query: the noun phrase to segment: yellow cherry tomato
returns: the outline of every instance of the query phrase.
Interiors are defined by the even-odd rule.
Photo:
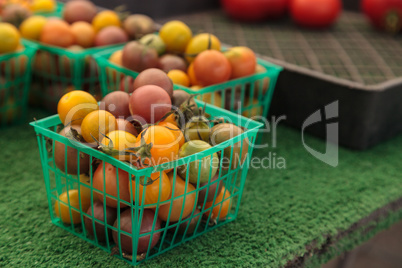
[[[60,217],[62,222],[68,224],[72,223],[77,224],[81,222],[80,205],[80,196],[77,189],[73,189],[68,191],[61,194],[56,202],[55,201],[54,207],[55,213],[57,217]],[[86,200],[81,200],[82,211],[86,212],[88,209],[91,203],[86,203]],[[70,215],[70,209],[71,211],[71,218]]]
[[[189,41],[191,40],[192,36],[192,32],[190,28],[186,24],[182,22],[177,20],[173,20],[166,23],[162,26],[159,32],[159,35],[165,44],[167,52],[176,53],[183,53],[185,50]]]
[[[46,18],[42,16],[32,16],[23,21],[19,28],[21,33],[21,36],[27,39],[35,40],[39,40],[42,29],[46,22]]]
[[[33,0],[32,5],[31,3],[30,9],[34,12],[42,12],[47,13],[55,11],[56,3],[54,0]]]
[[[106,10],[98,13],[93,19],[92,24],[95,30],[95,32],[99,32],[102,29],[108,26],[114,26],[121,27],[121,22],[119,17],[116,13],[116,12],[110,10]]]
[[[190,85],[190,79],[186,73],[180,70],[177,70],[175,69],[168,72],[167,75],[172,81],[175,84],[181,85],[187,87],[191,86]]]
[[[221,49],[221,44],[219,40],[215,35],[207,33],[202,33],[193,37],[188,44],[185,51],[186,56],[186,60],[190,63],[194,60],[197,55],[206,50],[216,50],[220,51]]]
[[[123,151],[128,148],[133,147],[135,146],[136,138],[136,136],[132,135],[132,134],[122,130],[116,130],[109,132],[106,136],[108,137],[103,137],[102,141],[100,142],[105,146],[106,146],[105,150],[110,152],[110,148],[113,148],[115,150],[119,151]],[[114,158],[121,160],[131,160],[133,157],[129,155],[115,155]],[[112,143],[113,147],[111,147]]]
[[[13,52],[16,51],[20,43],[20,35],[17,28],[14,26],[8,23],[0,23],[0,54],[5,53]]]

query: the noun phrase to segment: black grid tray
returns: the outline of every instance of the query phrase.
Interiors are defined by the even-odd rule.
[[[279,21],[256,24],[239,23],[231,20],[220,10],[211,11],[167,18],[160,22],[176,19],[186,22],[195,32],[209,32],[217,35],[223,43],[248,46],[268,60],[285,68],[279,78],[271,109],[271,115],[287,115],[286,124],[300,128],[309,115],[334,101],[339,100],[339,122],[340,128],[339,144],[354,149],[365,149],[394,136],[402,131],[402,85],[402,35],[392,36],[374,30],[362,14],[344,11],[337,24],[329,30],[317,31],[302,29],[287,19]],[[326,136],[324,123],[308,127],[307,131],[322,138]]]

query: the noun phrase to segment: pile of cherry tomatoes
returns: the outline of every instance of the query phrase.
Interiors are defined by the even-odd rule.
[[[32,40],[39,41],[44,44],[54,46],[66,48],[72,51],[79,51],[86,48],[110,45],[127,42],[131,39],[138,38],[145,34],[155,32],[155,24],[153,20],[145,15],[138,14],[130,15],[123,19],[118,12],[110,10],[104,10],[99,12],[96,6],[90,1],[72,0],[65,4],[63,11],[62,18],[52,17],[48,18],[38,15],[32,16],[28,16],[21,22],[14,25],[19,27],[22,37]]]
[[[129,42],[122,49],[114,51],[109,57],[109,61],[114,65],[121,66],[136,72],[140,72],[150,68],[155,68],[164,71],[174,84],[189,88],[195,93],[205,87],[223,83],[231,80],[249,76],[267,71],[265,67],[257,63],[256,55],[250,48],[242,46],[233,47],[226,49],[222,48],[220,40],[215,35],[208,33],[202,33],[194,35],[189,27],[181,21],[174,20],[166,23],[161,27],[158,34],[149,34],[136,41]],[[231,94],[239,93],[234,99],[240,99],[240,83],[237,90],[228,87],[223,102],[221,93],[217,91],[200,95],[200,100],[231,110]],[[133,77],[120,75],[121,79],[119,79],[119,72],[112,68],[107,68],[108,83],[115,85],[120,91],[132,92],[136,82]],[[258,102],[255,96],[251,97],[247,86],[243,106],[252,105]],[[261,86],[264,96],[268,88],[269,83],[267,78]],[[261,115],[261,109],[257,109],[251,114],[243,114],[246,116]],[[255,88],[259,88],[258,83]]]
[[[229,189],[225,188],[223,180],[219,176],[240,167],[247,155],[248,147],[247,142],[238,142],[229,146],[219,153],[207,155],[201,159],[175,168],[163,168],[164,171],[152,173],[149,178],[133,175],[106,162],[97,161],[96,166],[91,169],[90,156],[64,144],[56,141],[53,150],[54,162],[61,171],[70,174],[80,175],[80,187],[61,194],[54,205],[55,213],[65,224],[77,224],[81,222],[80,203],[82,211],[99,220],[131,234],[131,209],[124,210],[137,201],[139,205],[144,207],[140,233],[150,232],[154,224],[151,248],[159,241],[161,222],[175,223],[180,221],[179,232],[187,230],[187,236],[194,232],[200,216],[214,220],[222,220],[226,218],[230,210],[232,199]],[[83,91],[72,91],[63,96],[58,103],[58,114],[64,127],[59,133],[77,143],[92,147],[130,165],[136,170],[163,164],[204,151],[243,133],[243,129],[231,123],[209,118],[202,106],[198,108],[192,96],[181,90],[173,90],[173,84],[167,75],[159,69],[147,69],[139,74],[136,86],[131,94],[120,91],[112,92],[105,96],[99,104],[92,95]],[[92,218],[84,215],[86,231],[99,241],[106,240],[106,227],[99,222],[94,223]],[[121,246],[124,253],[133,254],[131,237],[121,233]],[[140,238],[136,255],[148,251],[149,235]],[[117,233],[107,228],[114,241],[118,243]],[[123,209],[120,215],[120,224],[116,219],[118,208]],[[95,199],[91,200],[91,190]],[[153,222],[157,212],[157,222]],[[72,208],[70,213],[68,202]],[[93,169],[93,174],[88,173]]]

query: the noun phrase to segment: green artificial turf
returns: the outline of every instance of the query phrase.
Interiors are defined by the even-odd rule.
[[[366,152],[355,152],[341,149],[339,166],[335,168],[327,166],[312,156],[303,148],[299,131],[279,126],[277,136],[277,147],[254,151],[254,156],[262,157],[273,151],[278,162],[280,156],[286,160],[286,169],[254,169],[249,172],[238,217],[235,221],[215,230],[144,263],[143,266],[193,266],[198,265],[279,267],[305,255],[305,263],[310,266],[317,266],[342,251],[349,249],[395,222],[402,219],[402,210],[398,207],[389,213],[378,214],[374,221],[367,217],[376,210],[402,197],[402,186],[400,158],[402,149],[402,135]],[[36,139],[33,129],[27,125],[0,130],[0,146],[2,153],[0,164],[0,267],[29,267],[33,266],[84,267],[125,267],[129,265],[65,231],[51,224]],[[324,142],[307,136],[307,143],[314,148],[324,148]],[[30,117],[43,117],[43,113],[31,111]],[[355,226],[360,220],[361,226]]]

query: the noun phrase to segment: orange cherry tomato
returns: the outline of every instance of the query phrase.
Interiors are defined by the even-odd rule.
[[[194,73],[196,78],[198,82],[201,86],[207,86],[224,82],[229,80],[231,76],[232,68],[229,60],[225,57],[223,53],[215,50],[205,50],[196,57],[194,61]]]
[[[179,148],[180,147],[185,143],[185,139],[182,131],[175,125],[169,122],[162,121],[157,125],[162,126],[167,128],[176,136],[176,140],[179,144]]]
[[[222,189],[220,193],[216,198],[215,202],[212,201],[210,202],[205,203],[205,210],[210,208],[213,207],[212,212],[211,219],[215,219],[214,220],[219,218],[220,220],[225,219],[227,215],[230,210],[232,204],[231,203],[231,196],[228,190],[227,192],[224,186]],[[211,212],[211,210],[208,211],[204,213],[204,217],[207,218]],[[224,200],[223,202],[221,201]]]
[[[115,117],[110,113],[106,111],[102,110],[98,110],[91,112],[87,115],[86,115],[81,125],[81,132],[83,137],[86,142],[93,144],[103,138],[103,136],[117,128],[117,122]]]
[[[75,90],[70,92],[66,94],[59,100],[57,110],[61,121],[64,125],[71,124],[77,125],[81,125],[82,122],[86,115],[93,111],[98,110],[98,105],[96,99],[92,95],[87,92],[79,90]]]
[[[139,205],[153,205],[151,207],[156,207],[159,199],[159,203],[168,200],[171,195],[171,185],[168,177],[164,171],[160,172],[152,173],[148,180],[144,180],[144,177],[135,177],[140,179],[139,195],[138,197],[139,201]],[[133,198],[133,202],[135,202],[135,195],[136,197],[135,187],[136,183],[134,179],[131,182],[131,188],[130,186],[130,182],[128,182],[128,188]],[[143,199],[144,192],[145,195]]]
[[[194,67],[193,61],[189,66],[187,70],[187,73],[190,80],[190,84],[193,86],[195,86],[199,84],[196,77],[195,78]]]
[[[195,187],[188,182],[186,191],[185,192],[186,182],[177,175],[175,183],[174,182],[174,175],[171,171],[168,176],[170,181],[171,187],[174,191],[172,201],[160,207],[158,213],[159,218],[166,222],[170,213],[170,221],[175,222],[185,218],[195,209],[196,197]],[[170,211],[170,206],[173,208]],[[186,192],[186,196],[182,196],[185,194]]]
[[[249,48],[245,47],[237,46],[239,47],[233,47],[226,52],[224,54],[229,61],[231,65],[232,70],[231,75],[231,79],[234,79],[254,74],[256,70],[257,61],[255,53]]]
[[[183,70],[177,70],[175,69],[168,72],[167,75],[172,81],[175,84],[181,85],[187,87],[191,86],[190,85],[190,79],[187,73],[182,71]]]
[[[123,51],[122,50],[118,50],[116,51],[110,56],[109,61],[119,66],[123,65],[122,64],[122,55]]]
[[[157,165],[169,162],[174,160],[178,157],[179,145],[175,135],[172,131],[165,127],[156,125],[153,125],[142,131],[137,137],[136,146],[140,146],[141,142],[141,137],[143,134],[146,145],[152,143],[152,147],[150,151],[151,155],[151,159],[144,159],[144,163],[150,165]]]

